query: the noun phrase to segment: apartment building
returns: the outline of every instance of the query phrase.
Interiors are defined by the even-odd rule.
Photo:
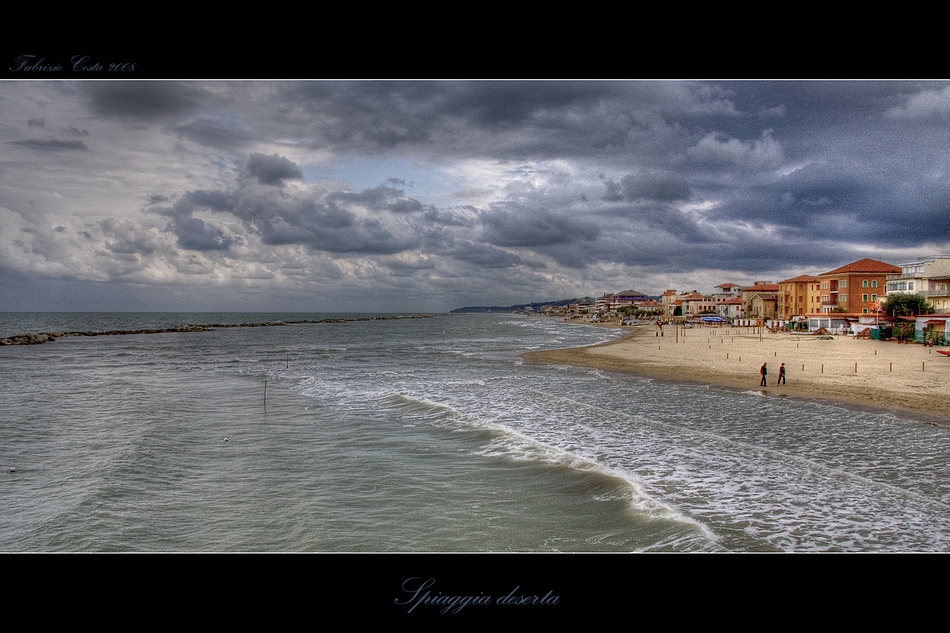
[[[950,256],[930,256],[900,265],[900,273],[890,274],[886,276],[885,294],[924,294],[929,302],[933,305],[938,313],[943,313],[950,310]]]
[[[777,318],[788,321],[795,317],[802,317],[809,314],[815,314],[821,312],[820,279],[816,276],[804,274],[788,279],[779,282]]]
[[[878,302],[884,298],[887,276],[901,274],[901,267],[868,258],[865,258],[827,272],[818,275],[821,308],[821,312],[826,313],[837,310],[851,313],[868,314],[876,310]]]

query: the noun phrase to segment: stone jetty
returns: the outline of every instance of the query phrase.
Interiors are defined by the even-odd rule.
[[[261,327],[281,326],[302,324],[343,323],[361,321],[392,320],[422,318],[431,318],[442,315],[434,314],[423,314],[421,315],[405,315],[377,316],[342,318],[329,318],[318,320],[277,321],[254,323],[243,323],[183,324],[172,328],[93,331],[48,332],[18,335],[0,339],[0,346],[9,345],[30,345],[41,344],[54,341],[58,338],[73,336],[103,336],[145,334],[188,332],[206,332],[222,328]]]

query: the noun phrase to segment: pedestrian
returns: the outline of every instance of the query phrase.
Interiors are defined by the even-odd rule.
[[[760,369],[761,381],[759,386],[767,386],[767,363],[763,363]]]
[[[778,379],[777,384],[787,384],[785,379],[786,373],[785,364],[781,363],[779,371]]]

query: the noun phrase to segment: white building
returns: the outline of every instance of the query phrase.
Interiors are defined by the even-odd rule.
[[[886,295],[899,294],[923,294],[939,313],[950,309],[950,256],[929,256],[901,265],[901,273],[886,275]]]

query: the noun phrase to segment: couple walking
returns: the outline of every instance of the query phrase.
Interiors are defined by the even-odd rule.
[[[767,363],[763,363],[760,369],[761,381],[759,386],[767,386]],[[776,384],[786,384],[786,375],[785,364],[781,363],[779,370],[778,379]]]

